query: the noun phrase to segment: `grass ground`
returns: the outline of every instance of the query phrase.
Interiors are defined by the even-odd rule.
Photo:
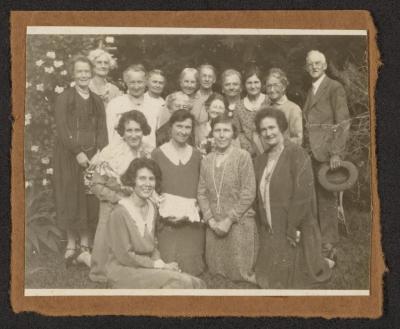
[[[331,280],[319,288],[326,289],[368,289],[369,283],[370,233],[370,214],[365,212],[361,212],[354,210],[349,210],[346,215],[350,228],[351,234],[347,237],[342,237],[338,249],[338,263],[335,269]],[[107,288],[104,284],[95,283],[89,280],[88,275],[89,270],[83,266],[70,267],[66,270],[63,260],[63,253],[56,253],[43,249],[40,254],[30,254],[26,256],[25,278],[26,288],[36,288],[91,289]],[[241,282],[233,282],[220,276],[213,276],[207,272],[200,277],[206,282],[208,288],[215,289],[253,289],[257,287],[249,283]]]

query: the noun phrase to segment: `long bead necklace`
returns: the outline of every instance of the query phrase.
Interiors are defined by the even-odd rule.
[[[222,191],[224,176],[227,163],[227,158],[224,159],[224,163],[222,171],[221,179],[219,184],[219,188],[217,189],[215,174],[216,161],[217,153],[215,153],[214,158],[213,164],[213,168],[212,175],[214,188],[217,196],[217,205],[216,210],[218,215],[219,214],[221,213],[221,208],[220,199]]]

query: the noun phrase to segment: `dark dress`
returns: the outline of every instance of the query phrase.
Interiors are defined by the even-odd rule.
[[[157,234],[159,250],[161,254],[161,258],[166,262],[177,262],[183,271],[196,276],[202,273],[205,267],[204,261],[205,239],[205,231],[204,224],[200,223],[188,223],[190,222],[171,224],[164,220],[160,222]],[[161,188],[163,193],[167,193],[182,197],[197,199],[197,189],[199,180],[201,156],[200,152],[193,148],[193,152],[189,161],[185,164],[176,165],[170,161],[159,147],[152,152],[152,158],[157,162],[161,169],[162,175],[162,184]]]
[[[83,151],[89,159],[107,144],[107,134],[104,105],[101,99],[90,91],[90,97],[86,100],[79,95],[75,88],[69,88],[58,97],[55,104],[56,140],[54,152],[54,183],[58,226],[65,231],[69,229],[78,231],[90,228],[90,222],[97,220],[98,202],[94,196],[86,194],[83,176],[84,168],[77,163],[76,156]]]
[[[330,278],[331,272],[326,261],[321,255],[321,236],[316,214],[316,204],[313,174],[310,159],[303,148],[289,141],[285,141],[284,148],[277,161],[270,179],[269,192],[271,219],[271,227],[267,221],[266,209],[260,189],[260,184],[268,159],[268,152],[262,154],[255,159],[255,169],[257,184],[259,223],[259,239],[260,247],[255,269],[257,283],[263,288],[269,289],[312,288],[314,284],[324,282]],[[300,231],[300,242],[296,247],[292,247],[288,241],[288,236],[294,240],[296,236],[296,231]]]

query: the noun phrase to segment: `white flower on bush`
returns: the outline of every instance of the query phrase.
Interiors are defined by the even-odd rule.
[[[26,126],[29,125],[32,118],[32,115],[30,113],[26,113],[28,114],[25,114],[25,124]]]
[[[35,145],[32,145],[31,147],[31,151],[34,152],[38,152],[39,150],[39,146]]]
[[[50,51],[46,53],[46,55],[48,58],[55,59],[56,57],[56,55],[54,51]]]
[[[70,84],[71,87],[74,87],[76,85],[75,81],[72,81]]]
[[[48,67],[45,67],[44,70],[45,72],[50,74],[54,72],[54,67],[52,66]]]
[[[53,175],[53,168],[49,168],[46,170],[46,174]]]
[[[64,75],[63,76],[67,75],[67,71],[65,70],[64,70],[60,72],[60,75]]]
[[[42,181],[42,185],[45,186],[49,184],[51,182],[47,179],[45,177]]]
[[[55,60],[53,63],[53,64],[55,68],[59,68],[60,67],[64,65],[62,64],[64,64],[62,60]]]
[[[32,187],[33,185],[31,181],[25,181],[25,188]]]
[[[44,64],[44,61],[42,60],[38,60],[34,63],[39,67]]]
[[[64,88],[60,86],[56,86],[54,90],[57,94],[59,94],[63,92],[64,90]]]
[[[41,84],[37,84],[36,86],[36,90],[39,91],[44,91],[44,85],[42,82]]]
[[[26,88],[28,88],[32,86],[33,85],[29,82],[26,82]]]
[[[46,164],[46,165],[50,163],[50,159],[47,157],[45,157],[41,159],[42,164]]]
[[[106,43],[114,43],[114,37],[112,36],[107,36],[105,39]]]

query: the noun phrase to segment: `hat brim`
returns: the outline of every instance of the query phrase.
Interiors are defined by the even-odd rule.
[[[358,178],[358,170],[356,166],[352,162],[346,161],[341,161],[341,167],[346,169],[348,173],[348,179],[342,183],[336,183],[329,181],[328,176],[328,172],[331,170],[329,164],[327,163],[322,164],[317,174],[318,180],[322,187],[329,191],[335,191],[333,192],[343,191],[351,188],[356,182]]]

